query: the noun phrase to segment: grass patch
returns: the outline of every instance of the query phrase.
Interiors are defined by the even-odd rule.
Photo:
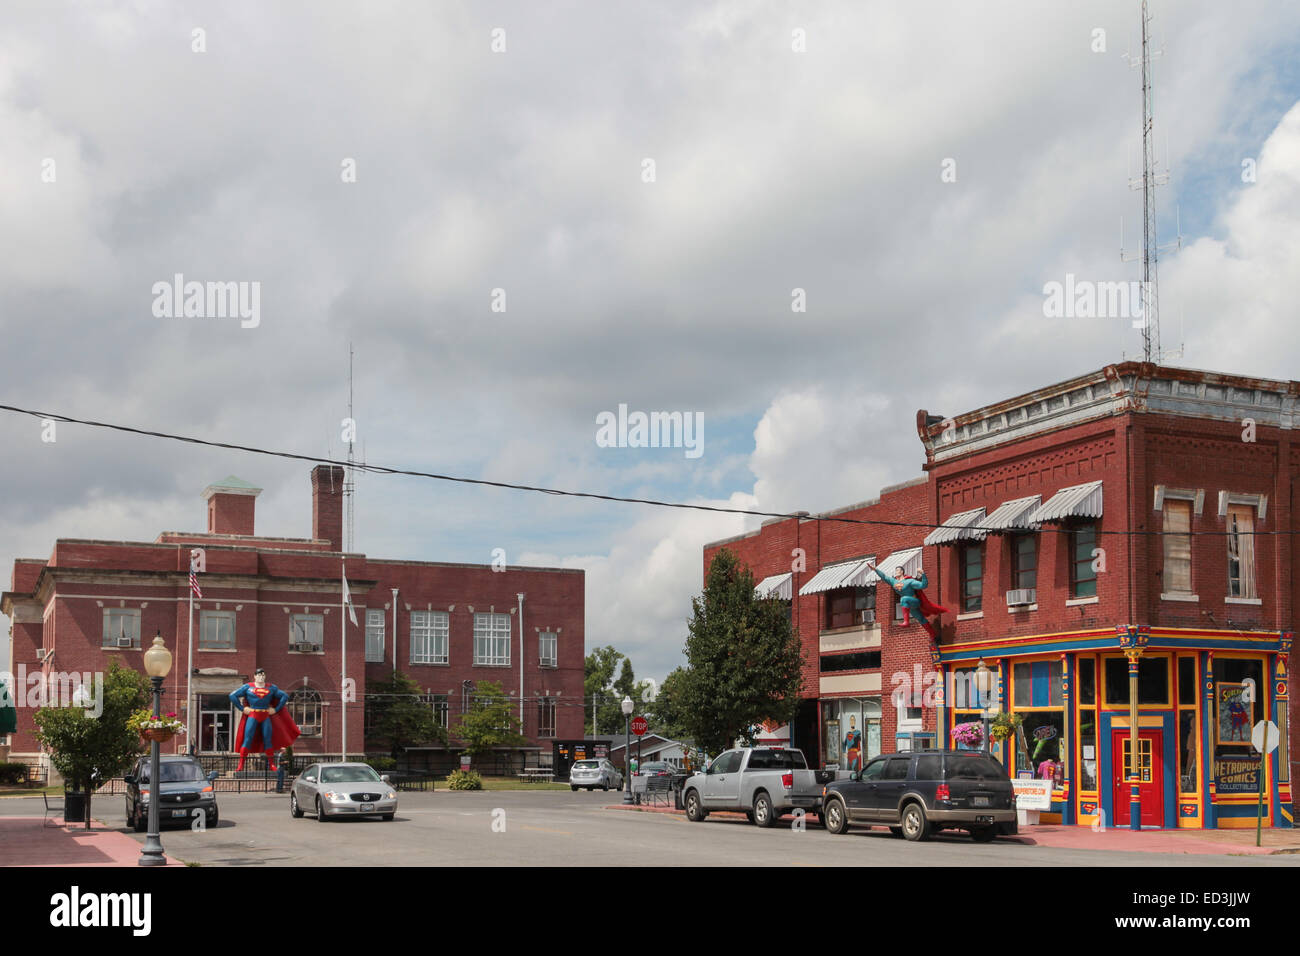
[[[495,777],[483,775],[482,779],[484,791],[541,791],[545,790],[562,791],[567,791],[570,786],[566,783],[543,783],[523,782],[514,777]],[[440,790],[446,788],[440,786]]]

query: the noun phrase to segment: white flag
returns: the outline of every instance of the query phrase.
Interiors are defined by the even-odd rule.
[[[351,600],[350,591],[346,578],[345,572],[342,577],[343,595],[343,599],[348,609],[349,618],[354,626],[358,626],[358,622],[354,607]]]

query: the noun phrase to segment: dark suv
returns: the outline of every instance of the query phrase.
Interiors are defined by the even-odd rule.
[[[184,820],[187,824],[200,813],[205,814],[205,828],[216,828],[219,819],[213,781],[218,777],[216,770],[206,774],[196,758],[185,755],[161,755],[160,761],[161,795],[159,805],[159,826],[171,820]],[[149,803],[154,788],[150,786],[150,757],[140,757],[132,773],[125,776],[127,822],[137,832],[143,832],[147,828]]]
[[[926,840],[932,832],[945,829],[966,829],[977,843],[990,841],[1000,834],[1017,833],[1015,799],[1011,782],[1005,767],[991,755],[976,751],[931,750],[884,755],[870,761],[861,771],[827,785],[823,791],[822,818],[827,829],[836,834],[846,833],[850,824],[884,824],[891,832],[912,841]]]

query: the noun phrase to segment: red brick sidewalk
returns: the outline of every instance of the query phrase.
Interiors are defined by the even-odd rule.
[[[45,826],[40,817],[0,817],[0,846],[5,847],[0,859],[0,866],[41,866],[82,867],[137,866],[142,845],[126,834],[93,820],[91,829],[87,831],[81,823],[72,824],[65,828],[60,818],[51,817]],[[179,862],[168,857],[168,865],[179,866]]]

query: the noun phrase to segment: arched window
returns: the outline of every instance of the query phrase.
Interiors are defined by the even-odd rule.
[[[297,724],[303,737],[320,737],[322,732],[322,699],[319,693],[308,688],[295,690],[290,693],[289,707],[291,716]]]

